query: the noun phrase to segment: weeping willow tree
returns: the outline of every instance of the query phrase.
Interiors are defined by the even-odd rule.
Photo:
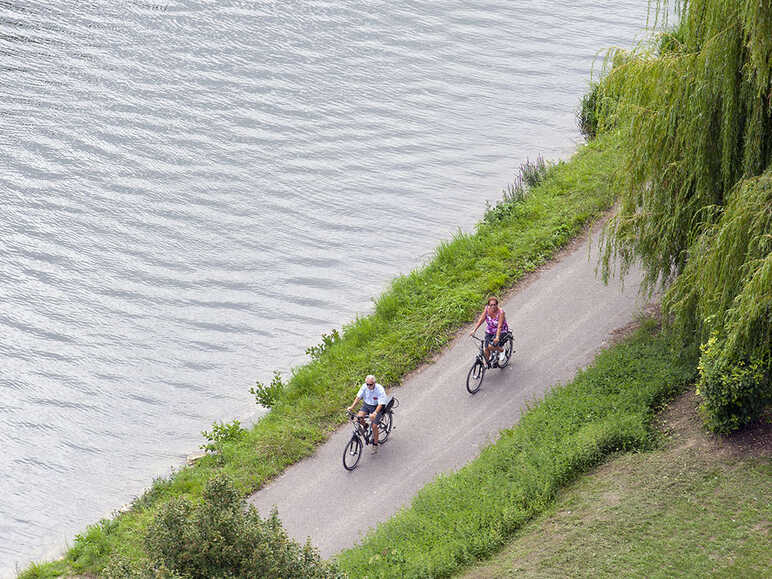
[[[772,172],[772,0],[684,0],[673,7],[663,0],[655,3],[660,14],[675,9],[680,19],[675,30],[628,54],[612,53],[595,102],[599,131],[621,131],[628,160],[620,177],[623,191],[619,212],[607,227],[603,262],[605,275],[618,256],[626,269],[637,259],[644,265],[645,283],[650,290],[660,284],[668,288],[664,302],[665,312],[686,346],[701,352],[699,389],[709,427],[724,432],[736,429],[759,415],[772,399],[770,382],[772,295]]]

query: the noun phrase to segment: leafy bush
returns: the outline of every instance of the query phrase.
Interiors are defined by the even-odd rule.
[[[664,309],[672,320],[671,326],[686,349],[697,349],[697,344],[701,344],[702,357],[699,389],[703,396],[703,409],[708,427],[717,432],[727,432],[740,427],[759,416],[772,397],[770,385],[770,360],[772,356],[772,224],[772,170],[759,177],[745,180],[732,191],[728,204],[714,225],[708,226],[692,246],[690,259],[681,275],[665,295]]]
[[[183,498],[174,499],[163,506],[156,515],[145,536],[144,541],[148,559],[133,564],[121,558],[114,559],[105,571],[107,577],[138,577],[197,578],[226,577],[239,578],[270,577],[325,578],[338,576],[335,566],[322,560],[309,542],[303,547],[290,538],[282,527],[275,510],[268,519],[262,519],[253,505],[248,505],[226,475],[218,475],[207,483],[200,505]]]
[[[246,435],[246,431],[241,426],[237,419],[230,423],[214,422],[212,426],[212,431],[202,431],[202,434],[209,442],[200,447],[208,452],[221,452],[224,444],[229,441],[235,441],[241,439]]]
[[[340,340],[341,336],[337,329],[332,329],[329,335],[327,334],[322,334],[322,343],[316,346],[312,346],[306,349],[306,354],[313,360],[318,360],[322,355],[326,351],[334,344]]]
[[[594,139],[597,135],[598,129],[597,105],[600,86],[598,83],[592,83],[589,92],[582,96],[576,118],[579,129],[587,141]]]
[[[728,433],[738,429],[760,416],[766,405],[772,403],[772,389],[770,383],[770,359],[755,358],[749,361],[743,360],[727,360],[722,351],[723,343],[713,336],[701,347],[702,355],[698,366],[700,374],[697,392],[704,400],[701,406],[708,428],[717,433]]]
[[[259,381],[256,382],[256,387],[250,388],[250,393],[254,395],[258,404],[270,409],[284,396],[285,390],[285,386],[282,381],[280,372],[274,371],[273,377],[269,385],[265,385]]]

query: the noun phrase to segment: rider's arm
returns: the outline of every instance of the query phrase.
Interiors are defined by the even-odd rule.
[[[504,313],[504,310],[499,310],[499,323],[497,327],[496,325],[496,343],[498,343],[500,338],[501,338],[501,328],[504,324],[504,321],[508,315]]]
[[[352,403],[348,408],[348,410],[350,410],[362,399],[357,395]]]
[[[484,309],[482,313],[480,316],[477,321],[475,326],[470,335],[473,335],[483,322],[485,320],[485,316],[486,312]]]

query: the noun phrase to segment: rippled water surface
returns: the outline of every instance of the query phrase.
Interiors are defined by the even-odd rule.
[[[254,381],[303,361],[305,347],[319,342],[319,334],[362,314],[394,275],[413,269],[458,228],[469,229],[527,156],[564,157],[579,139],[573,115],[599,50],[639,39],[646,16],[646,1],[525,0],[421,2],[187,2],[154,4],[130,0],[118,2],[0,2],[0,430],[0,573],[57,551],[76,532],[125,503],[201,443],[200,431],[216,419],[249,418],[256,410],[247,391]]]

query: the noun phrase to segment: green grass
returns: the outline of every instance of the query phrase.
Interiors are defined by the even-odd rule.
[[[772,567],[769,531],[772,518],[772,494],[769,483],[772,478],[772,462],[768,459],[722,452],[700,430],[692,397],[685,397],[691,404],[692,417],[688,426],[672,434],[662,447],[652,452],[623,455],[600,467],[561,493],[555,503],[541,516],[524,526],[498,556],[464,573],[465,579],[480,579],[514,577],[617,577],[621,575],[640,577],[764,577]]]
[[[343,552],[338,558],[342,569],[353,577],[443,577],[496,552],[518,528],[549,506],[561,488],[614,452],[648,448],[652,442],[651,421],[655,408],[685,386],[694,376],[694,361],[675,356],[666,338],[656,334],[650,320],[631,339],[600,354],[591,368],[581,372],[570,384],[555,388],[536,406],[528,410],[514,428],[504,431],[497,442],[483,450],[479,457],[454,474],[441,477],[420,491],[410,506],[372,532],[360,546]]]
[[[168,478],[155,481],[149,491],[135,502],[132,510],[93,526],[77,537],[62,561],[32,566],[21,575],[25,578],[50,576],[64,573],[99,572],[116,552],[131,560],[142,557],[141,539],[160,503],[179,496],[199,498],[208,478],[225,471],[244,494],[252,493],[291,464],[311,454],[345,418],[341,410],[349,404],[356,387],[367,373],[374,373],[382,384],[398,385],[402,377],[443,348],[459,327],[473,319],[486,295],[512,286],[518,279],[551,258],[563,246],[610,207],[616,197],[611,176],[618,162],[618,146],[610,136],[582,148],[570,161],[553,166],[544,180],[521,201],[501,204],[490,209],[473,234],[459,234],[439,247],[430,264],[394,280],[390,288],[376,300],[374,313],[345,325],[339,338],[315,348],[312,361],[294,370],[286,382],[285,392],[270,412],[242,438],[225,443],[221,454],[207,456],[192,467],[182,469]]]

